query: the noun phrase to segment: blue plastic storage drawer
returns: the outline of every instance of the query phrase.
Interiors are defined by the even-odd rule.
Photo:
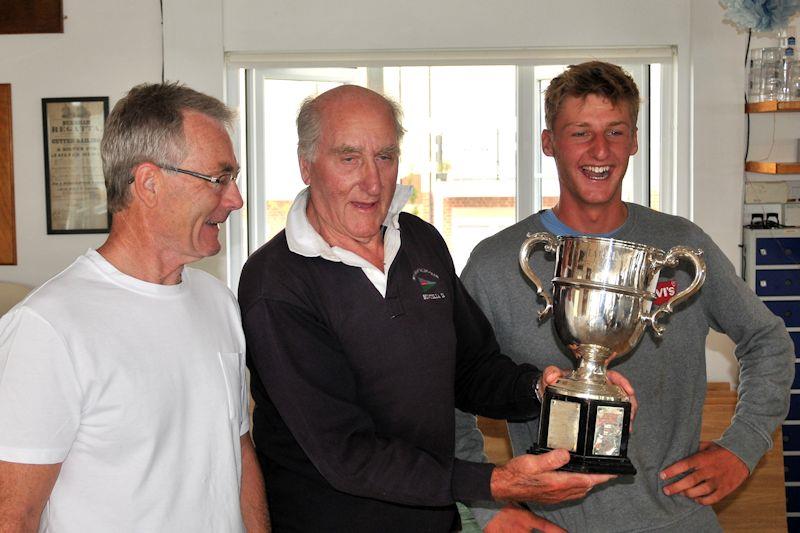
[[[800,270],[796,269],[786,270],[760,270],[756,271],[756,282],[755,286],[756,294],[760,296],[793,296],[800,295]]]
[[[787,527],[788,525],[787,533],[800,533],[800,517],[787,517]]]
[[[800,363],[796,362],[795,363],[794,368],[795,366],[794,380],[792,385],[791,388],[794,389],[800,390]]]
[[[788,420],[800,420],[800,393],[791,394],[789,412],[786,418]]]
[[[794,344],[794,352],[796,357],[800,357],[800,344],[800,332],[790,332],[789,334]]]
[[[784,461],[785,481],[789,482],[792,481],[800,481],[800,456],[784,456]]]
[[[800,512],[800,486],[786,486],[787,512]]]
[[[794,264],[800,264],[800,238],[756,238],[755,261],[756,265],[771,265]]]
[[[787,327],[800,327],[800,301],[769,301],[764,303],[773,313],[783,319]]]
[[[784,424],[782,427],[783,449],[785,451],[800,451],[800,425],[796,425]]]

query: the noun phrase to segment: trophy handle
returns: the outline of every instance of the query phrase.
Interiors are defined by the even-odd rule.
[[[528,233],[519,253],[519,263],[522,270],[535,286],[537,295],[543,298],[547,305],[537,313],[540,321],[544,319],[553,309],[552,297],[544,291],[541,281],[531,268],[529,262],[530,257],[537,245],[543,243],[545,244],[544,249],[546,252],[555,253],[558,246],[557,238],[553,235],[547,232],[541,232],[537,233]]]
[[[676,267],[681,259],[687,260],[693,264],[695,273],[692,283],[685,289],[671,297],[667,302],[660,306],[648,316],[643,317],[644,322],[650,324],[657,336],[661,336],[666,328],[658,324],[659,319],[664,315],[672,312],[674,306],[696,293],[705,281],[706,273],[706,265],[702,256],[704,251],[698,249],[694,250],[684,246],[677,246],[670,249],[663,259],[655,259],[652,269],[659,270],[665,266],[671,268]]]

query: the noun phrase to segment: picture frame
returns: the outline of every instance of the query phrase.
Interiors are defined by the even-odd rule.
[[[0,34],[29,34],[64,33],[63,0],[14,0],[0,2]]]
[[[17,265],[16,244],[15,209],[14,184],[13,150],[11,85],[6,83],[0,83],[0,265]]]
[[[70,98],[42,98],[47,229],[47,234],[108,233],[112,217],[108,211],[105,185],[100,154],[100,145],[109,108],[109,97],[74,97]]]

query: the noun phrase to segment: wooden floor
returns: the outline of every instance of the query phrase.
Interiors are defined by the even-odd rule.
[[[750,532],[757,531],[761,533],[786,532],[786,513],[782,449],[782,439],[779,428],[773,436],[774,446],[762,459],[751,476],[740,488],[714,507],[725,532]],[[712,440],[718,438],[729,425],[734,412],[737,396],[727,383],[709,383],[707,396],[703,411],[702,440]],[[484,435],[486,452],[490,461],[500,465],[511,458],[512,454],[505,422],[478,417],[478,425]]]

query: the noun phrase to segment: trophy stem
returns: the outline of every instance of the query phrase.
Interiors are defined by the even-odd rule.
[[[579,365],[577,369],[573,370],[569,376],[559,379],[556,383],[550,386],[555,393],[584,398],[601,399],[605,401],[628,402],[629,398],[621,388],[608,381],[606,371],[607,364],[613,353],[609,348],[593,344],[583,344],[573,348],[574,355],[579,359]]]
[[[573,371],[571,377],[576,380],[588,383],[603,384],[608,384],[606,372],[607,362],[612,354],[611,350],[602,346],[589,344],[578,346],[574,353],[579,360],[579,367]]]

